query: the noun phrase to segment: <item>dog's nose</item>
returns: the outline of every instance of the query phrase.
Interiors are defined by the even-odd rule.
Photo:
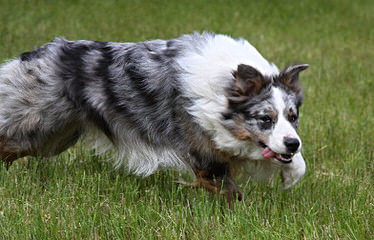
[[[300,145],[300,143],[298,139],[294,138],[284,138],[284,143],[288,151],[294,153],[297,151]]]

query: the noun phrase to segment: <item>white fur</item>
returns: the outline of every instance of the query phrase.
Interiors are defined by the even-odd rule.
[[[257,182],[268,183],[272,183],[276,175],[280,172],[282,177],[283,185],[283,189],[286,190],[290,188],[294,185],[304,176],[306,169],[306,165],[303,156],[299,151],[293,158],[292,162],[288,164],[284,164],[274,159],[265,159],[253,161],[248,161],[246,173],[250,175],[252,179],[256,180]]]
[[[182,76],[183,84],[185,91],[185,95],[194,100],[194,104],[188,109],[190,114],[195,117],[195,119],[212,137],[218,149],[239,156],[258,161],[251,162],[249,171],[253,178],[260,181],[270,181],[280,169],[284,178],[284,188],[287,189],[296,183],[305,174],[305,163],[300,152],[293,157],[293,162],[287,165],[279,163],[277,160],[269,159],[263,159],[262,154],[262,149],[256,145],[248,141],[241,141],[235,138],[220,122],[221,114],[227,108],[228,102],[225,94],[225,90],[229,85],[232,78],[232,72],[237,69],[238,64],[247,64],[259,70],[263,75],[268,76],[276,75],[280,72],[277,67],[263,58],[257,50],[245,40],[237,41],[223,35],[217,35],[208,40],[205,46],[199,54],[194,52],[184,55],[182,58],[178,59],[178,63],[185,72]],[[273,133],[270,137],[269,147],[273,150],[279,153],[287,153],[283,141],[285,137],[297,138],[301,142],[296,132],[289,122],[284,118],[283,114],[279,114],[279,119]],[[273,87],[273,100],[279,113],[283,113],[285,106],[281,91],[277,88]],[[301,149],[301,143],[299,149]]]
[[[284,117],[284,112],[287,111],[286,106],[284,102],[284,92],[277,88],[278,87],[273,87],[273,96],[272,98],[273,104],[276,108],[278,113],[278,119],[275,125],[271,135],[270,134],[268,145],[271,150],[277,153],[286,154],[287,150],[284,143],[284,139],[287,137],[290,138],[294,138],[299,140],[300,144],[299,148],[297,152],[301,150],[301,141],[296,131],[292,126],[290,122]]]
[[[306,170],[306,165],[303,157],[301,153],[299,152],[291,159],[293,160],[291,163],[282,165],[281,168],[281,172],[283,179],[283,187],[284,189],[288,189],[298,182],[304,175]]]
[[[113,123],[113,128],[120,137],[118,145],[116,149],[116,158],[114,164],[116,168],[123,167],[130,173],[146,177],[158,170],[167,169],[173,169],[183,171],[188,169],[188,167],[181,157],[172,149],[165,148],[161,149],[152,147],[152,143],[145,143],[138,137],[136,132],[123,127],[123,123],[116,122],[118,123]],[[113,145],[109,139],[101,132],[97,131],[93,126],[93,130],[87,131],[91,133],[86,137],[86,142],[100,154],[109,151],[113,149]]]
[[[263,74],[269,76],[278,74],[279,70],[275,65],[270,63],[265,59],[261,55],[254,47],[245,40],[238,41],[224,35],[210,36],[200,53],[192,52],[178,59],[178,63],[183,69],[185,73],[182,76],[182,83],[185,90],[184,94],[191,99],[195,99],[193,106],[188,111],[195,119],[206,131],[212,135],[218,149],[225,151],[237,156],[248,157],[252,159],[257,159],[262,154],[258,151],[253,151],[255,147],[253,144],[247,141],[240,141],[233,136],[220,122],[221,114],[227,109],[228,101],[225,95],[225,90],[232,81],[232,74],[239,64],[245,64],[253,66]]]

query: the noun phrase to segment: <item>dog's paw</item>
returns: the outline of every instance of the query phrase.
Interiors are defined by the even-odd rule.
[[[223,193],[226,198],[228,202],[236,201],[242,201],[243,199],[243,195],[239,188],[235,185],[225,189]]]

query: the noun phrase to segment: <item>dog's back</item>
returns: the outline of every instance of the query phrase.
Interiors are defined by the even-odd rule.
[[[11,161],[18,157],[26,155],[52,155],[57,154],[75,143],[81,134],[88,128],[96,128],[120,150],[120,159],[127,155],[129,168],[141,174],[149,174],[158,168],[169,165],[176,167],[184,165],[176,152],[184,146],[182,142],[181,121],[187,117],[182,106],[188,104],[181,96],[177,79],[179,73],[174,60],[180,53],[180,43],[176,40],[157,40],[139,43],[122,43],[87,41],[68,41],[58,37],[53,41],[31,52],[27,52],[1,66],[0,73],[0,158]]]

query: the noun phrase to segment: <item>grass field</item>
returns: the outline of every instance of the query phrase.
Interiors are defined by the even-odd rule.
[[[63,36],[69,39],[86,39],[106,41],[137,41],[156,38],[172,38],[184,33],[207,30],[245,38],[255,45],[264,56],[281,67],[294,62],[310,63],[311,67],[302,74],[302,83],[305,89],[305,103],[302,107],[300,133],[304,143],[304,154],[308,168],[306,175],[296,187],[288,191],[282,191],[278,182],[273,186],[259,185],[249,180],[241,185],[245,197],[244,201],[236,203],[232,211],[222,206],[222,200],[205,192],[175,183],[179,175],[174,172],[159,172],[145,179],[127,175],[123,172],[113,170],[108,160],[110,155],[97,157],[83,148],[81,144],[54,158],[44,159],[31,158],[20,160],[7,171],[3,167],[0,171],[0,238],[5,239],[181,239],[372,239],[374,235],[374,109],[373,105],[374,79],[374,1],[325,0],[307,1],[225,1],[221,0],[199,1],[186,0],[180,1],[117,1],[113,0],[99,1],[54,1],[0,0],[0,61],[8,59],[51,40],[56,36]]]

